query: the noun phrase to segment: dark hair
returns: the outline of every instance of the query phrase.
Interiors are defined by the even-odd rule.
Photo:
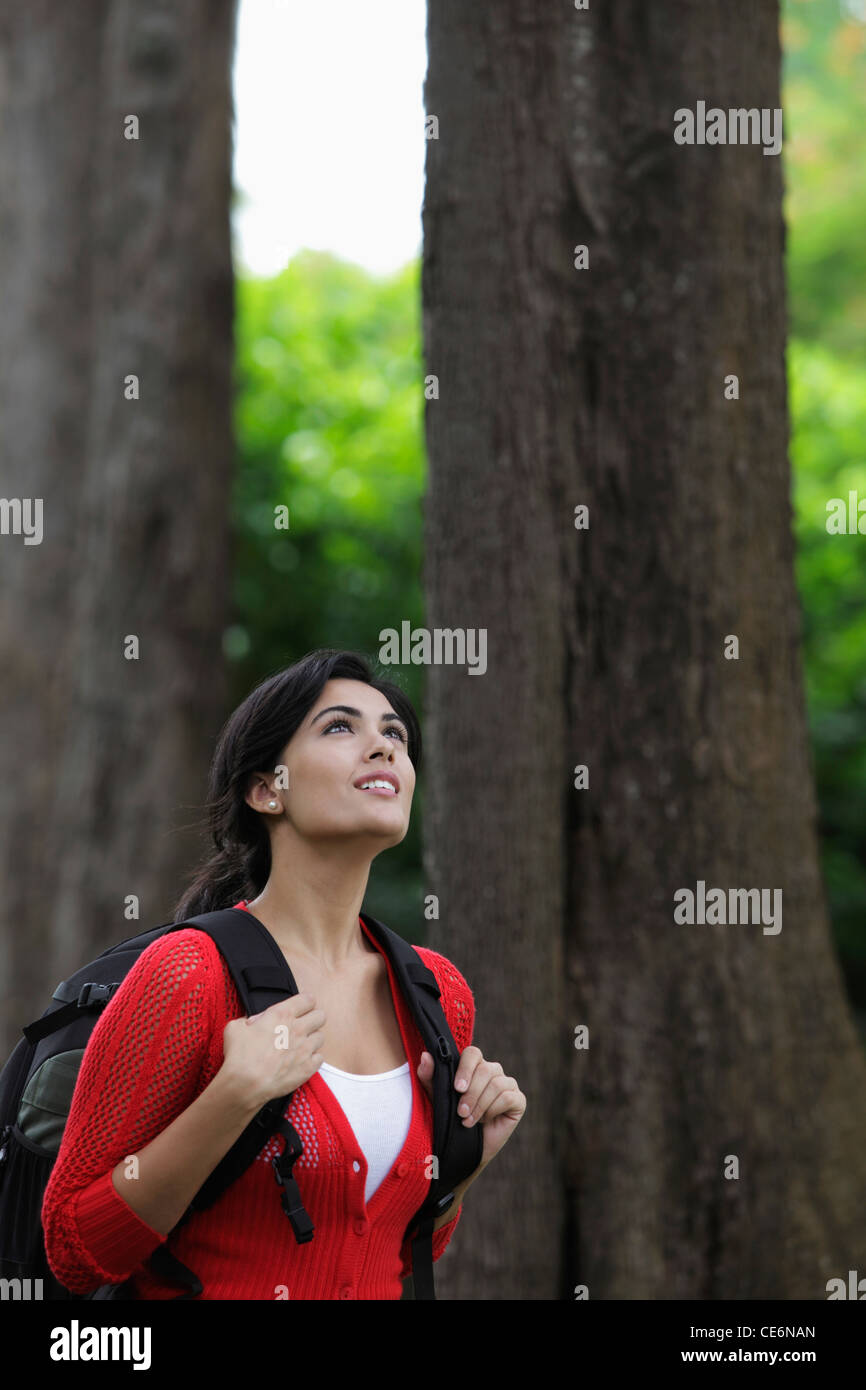
[[[174,924],[198,913],[232,906],[237,900],[257,897],[267,881],[271,868],[270,839],[262,818],[244,799],[251,774],[275,767],[280,753],[317,700],[328,679],[345,678],[362,681],[386,696],[408,727],[407,752],[416,770],[420,769],[422,748],[419,723],[410,699],[401,688],[374,672],[370,660],[357,653],[324,648],[312,651],[297,662],[260,682],[233,712],[220,732],[210,767],[206,812],[215,851],[199,868],[174,909]]]

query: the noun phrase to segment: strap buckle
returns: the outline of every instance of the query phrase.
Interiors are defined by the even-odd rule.
[[[78,1007],[83,1009],[93,1004],[104,1004],[108,1002],[117,988],[117,983],[104,984],[90,981],[85,983],[82,987],[77,1000]]]
[[[281,1205],[289,1220],[298,1243],[307,1243],[313,1238],[314,1226],[304,1207],[299,1188],[292,1174],[293,1165],[303,1152],[303,1145],[294,1130],[291,1134],[286,1134],[286,1146],[282,1153],[273,1157],[271,1161],[277,1184],[281,1189]]]

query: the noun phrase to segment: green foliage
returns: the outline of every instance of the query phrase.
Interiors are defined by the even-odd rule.
[[[866,1011],[866,670],[866,536],[827,533],[827,501],[856,489],[866,499],[866,362],[862,349],[866,328],[866,167],[861,154],[866,124],[866,7],[861,0],[786,0],[783,6],[783,100],[785,115],[787,266],[791,338],[788,353],[797,580],[802,602],[807,696],[820,818],[821,852],[835,939],[853,1003]]]
[[[866,367],[841,358],[817,344],[793,342],[788,350],[793,427],[792,446],[797,546],[797,579],[802,601],[808,707],[820,811],[822,856],[836,938],[852,995],[861,1008],[866,1002],[866,935],[863,924],[866,901],[866,661],[866,535],[828,533],[828,501],[856,492],[866,501]]]
[[[863,158],[863,132],[866,127],[866,6],[862,0],[786,0],[782,7],[784,143],[786,186],[785,211],[789,240],[787,262],[792,337],[816,341],[844,356],[861,354],[866,332],[866,238],[862,235],[866,213],[866,162]]]
[[[377,660],[380,629],[407,621],[423,625],[422,589],[423,393],[420,347],[419,266],[415,261],[388,278],[377,278],[330,255],[304,251],[273,279],[242,278],[238,283],[235,426],[240,454],[235,480],[234,511],[237,540],[234,588],[235,620],[224,641],[233,665],[233,695],[238,703],[255,682],[318,646],[359,650]],[[417,940],[422,890],[419,862],[421,786],[418,782],[409,834],[403,844],[374,862],[367,904],[375,916],[412,925]],[[418,709],[423,695],[421,668],[390,668],[382,674],[402,685]],[[288,507],[289,529],[275,529],[275,506]]]

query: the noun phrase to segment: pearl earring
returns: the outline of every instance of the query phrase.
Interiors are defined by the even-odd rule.
[[[278,804],[276,800],[271,800],[268,804],[270,809],[276,809]]]

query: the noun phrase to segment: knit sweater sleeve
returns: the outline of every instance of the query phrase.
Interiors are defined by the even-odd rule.
[[[440,954],[428,948],[415,946],[424,963],[433,971],[440,989],[442,1006],[460,1055],[472,1043],[475,1017],[475,1006],[473,994],[465,978],[452,962]],[[434,1263],[440,1258],[451,1239],[462,1214],[462,1205],[453,1218],[432,1234],[432,1253]],[[406,1238],[401,1251],[403,1266],[402,1278],[406,1278],[412,1273],[411,1256],[411,1241]]]
[[[104,1010],[91,1033],[80,1066],[62,1142],[43,1197],[42,1220],[47,1260],[58,1281],[74,1295],[89,1293],[103,1284],[123,1282],[167,1237],[141,1219],[113,1187],[112,1171],[118,1162],[136,1154],[188,1107],[202,1088],[201,1073],[213,1034],[215,1007],[214,954],[216,948],[202,932],[188,929],[164,934],[143,951]]]

